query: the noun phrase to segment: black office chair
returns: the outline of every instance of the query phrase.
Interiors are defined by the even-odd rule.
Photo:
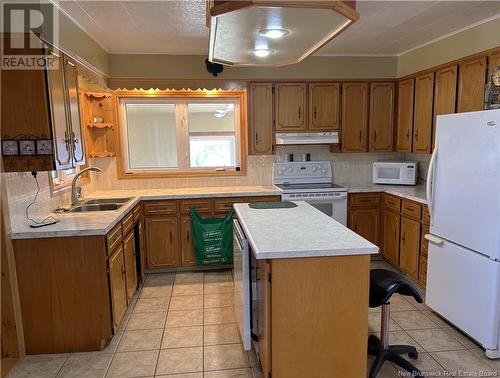
[[[372,308],[382,306],[381,319],[381,338],[379,339],[374,335],[370,335],[368,341],[368,355],[376,357],[369,374],[369,378],[375,378],[385,361],[391,361],[412,374],[420,376],[421,372],[412,364],[400,355],[407,354],[410,358],[414,359],[418,358],[418,352],[414,346],[406,345],[389,345],[390,300],[391,297],[395,292],[405,296],[413,296],[418,303],[422,303],[423,299],[417,289],[401,274],[393,271],[382,269],[373,269],[370,274],[370,291],[369,306]]]

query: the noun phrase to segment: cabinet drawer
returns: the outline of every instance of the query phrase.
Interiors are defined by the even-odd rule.
[[[199,214],[211,214],[212,212],[212,200],[208,199],[194,199],[192,200],[184,200],[180,201],[180,210],[181,214],[185,215],[190,213],[189,212],[190,208],[196,208]]]
[[[242,203],[249,202],[250,199],[245,197],[235,197],[231,198],[227,198],[215,199],[214,202],[214,212],[217,214],[224,214],[228,212],[231,207],[232,209],[232,205],[236,203]]]
[[[149,201],[144,203],[144,211],[145,215],[177,215],[177,201]]]
[[[422,228],[421,234],[420,251],[420,255],[425,256],[429,255],[428,254],[428,245],[429,241],[425,239],[425,235],[429,233],[430,231],[429,226],[427,225],[423,225]]]
[[[133,210],[133,216],[134,222],[135,222],[143,218],[144,216],[143,204],[138,204]]]
[[[107,246],[108,256],[120,245],[121,245],[122,237],[122,227],[120,223],[114,227],[106,236],[106,242]]]
[[[401,210],[403,215],[419,221],[420,221],[421,209],[421,205],[417,203],[407,200],[403,199],[402,202],[402,210]]]
[[[390,195],[386,194],[385,196],[384,194],[384,208],[390,210],[394,211],[399,213],[401,209],[401,200],[398,196]]]
[[[430,216],[429,212],[428,207],[427,205],[422,205],[422,222],[427,225],[430,225]]]
[[[355,206],[361,206],[365,207],[374,206],[378,206],[380,202],[380,194],[378,193],[364,193],[362,194],[351,194],[350,197],[350,206],[354,207]]]
[[[426,283],[427,271],[427,257],[421,256],[420,255],[419,272],[419,281],[423,284],[425,285]]]
[[[123,234],[126,235],[130,232],[129,231],[133,229],[134,223],[134,216],[133,212],[131,212],[125,216],[122,221],[122,226]]]

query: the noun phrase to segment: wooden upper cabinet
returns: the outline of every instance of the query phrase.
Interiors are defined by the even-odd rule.
[[[306,83],[277,83],[275,87],[276,131],[302,131],[307,128],[306,107]]]
[[[399,265],[400,269],[409,274],[416,279],[418,279],[419,257],[420,247],[420,222],[405,217],[401,217],[401,228]]]
[[[378,151],[392,151],[393,147],[394,102],[395,88],[394,83],[377,83],[370,83],[370,93],[369,138],[369,151],[377,152]]]
[[[413,140],[413,152],[418,153],[430,153],[431,151],[432,128],[433,120],[433,104],[434,82],[434,72],[415,77],[415,94],[414,117]]]
[[[177,267],[179,264],[179,259],[178,224],[177,217],[163,217],[146,218],[147,253],[148,268],[154,268]]]
[[[486,57],[482,57],[464,62],[459,65],[457,112],[466,112],[482,110],[484,105],[484,93],[486,78]]]
[[[273,85],[270,83],[250,83],[249,110],[249,126],[250,124],[249,140],[250,144],[249,149],[250,154],[254,155],[261,154],[272,154],[274,151],[274,146],[273,139],[274,135],[273,124],[274,115],[273,108]]]
[[[339,130],[340,126],[340,83],[309,83],[309,129],[316,130],[330,131]]]
[[[452,65],[435,72],[434,106],[434,126],[438,115],[455,113],[456,107],[457,77],[457,73],[458,69],[456,65]]]
[[[493,72],[497,67],[500,68],[500,50],[498,50],[488,56],[488,74],[487,81],[489,81]]]
[[[397,119],[397,144],[396,149],[400,152],[412,152],[412,146],[413,125],[414,103],[414,77],[398,82],[398,96]]]
[[[366,145],[366,138],[368,122],[368,83],[362,82],[343,82],[342,97],[342,152],[364,152],[367,150]]]

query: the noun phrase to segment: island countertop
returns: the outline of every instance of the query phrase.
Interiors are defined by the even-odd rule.
[[[303,201],[296,201],[297,207],[291,208],[261,209],[252,209],[246,204],[237,204],[233,205],[240,224],[257,259],[266,259],[335,256],[377,254],[379,250],[377,246],[368,241],[307,203]]]

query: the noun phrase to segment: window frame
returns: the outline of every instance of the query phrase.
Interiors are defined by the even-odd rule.
[[[212,176],[239,176],[246,175],[246,164],[248,152],[247,102],[247,95],[246,90],[134,90],[130,91],[116,91],[116,108],[118,124],[117,129],[118,133],[117,170],[119,179],[183,177]],[[196,103],[203,103],[233,100],[237,105],[235,113],[235,120],[239,121],[239,127],[235,129],[236,145],[236,155],[239,159],[239,170],[233,168],[217,169],[213,167],[205,168],[187,168],[181,164],[177,168],[147,169],[141,169],[133,170],[129,168],[129,163],[127,135],[127,129],[124,104],[141,102],[145,99],[156,99],[160,102],[167,99],[176,102],[187,103],[191,100]],[[178,135],[177,140],[178,157],[190,141],[181,139]],[[183,127],[189,127],[188,123]],[[189,158],[186,163],[189,165]]]

